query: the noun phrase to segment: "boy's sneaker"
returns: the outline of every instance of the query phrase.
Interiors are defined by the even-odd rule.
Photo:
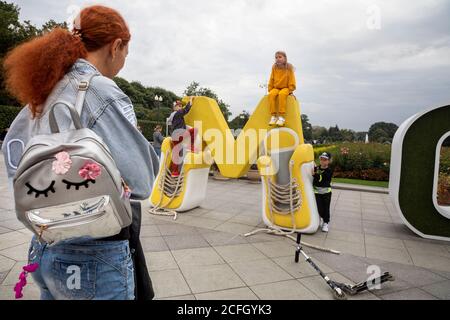
[[[269,124],[270,126],[274,126],[277,122],[278,118],[276,116],[272,116],[270,121]]]
[[[329,231],[328,224],[329,223],[324,223],[322,227],[322,232],[328,232]]]
[[[285,121],[284,117],[280,116],[279,118],[278,116],[278,121],[276,123],[277,126],[284,126],[285,122]]]

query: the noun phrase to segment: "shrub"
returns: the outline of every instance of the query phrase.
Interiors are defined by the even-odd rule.
[[[20,111],[21,109],[20,107],[0,105],[0,132],[9,127]]]
[[[335,177],[380,181],[388,181],[389,177],[390,151],[390,145],[375,143],[371,143],[367,144],[363,143],[343,143],[338,145],[320,146],[314,148],[315,158],[317,159],[322,152],[326,151],[331,153],[333,158],[332,165],[335,172]]]
[[[162,133],[164,136],[165,132],[165,124],[157,121],[143,120],[138,120],[138,125],[141,127],[142,133],[147,140],[149,141],[153,141],[153,137],[154,129],[158,124],[162,126],[163,130]]]

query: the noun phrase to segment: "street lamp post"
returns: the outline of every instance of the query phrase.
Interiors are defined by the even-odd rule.
[[[160,114],[160,104],[162,103],[163,99],[163,97],[161,96],[155,95],[154,99],[156,103],[157,107],[157,112],[158,120],[159,122]]]

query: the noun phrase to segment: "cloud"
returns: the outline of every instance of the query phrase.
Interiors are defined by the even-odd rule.
[[[407,1],[379,1],[375,0],[349,1],[231,0],[227,1],[205,0],[177,1],[173,0],[127,1],[112,0],[98,2],[118,9],[129,23],[133,38],[130,44],[130,55],[121,75],[130,80],[137,80],[147,86],[161,86],[180,94],[192,80],[215,90],[222,99],[231,105],[234,116],[243,110],[252,111],[265,92],[258,86],[268,80],[274,52],[280,49],[286,50],[290,61],[295,65],[298,83],[297,97],[301,101],[302,112],[307,113],[313,124],[328,126],[337,124],[341,127],[365,130],[375,121],[390,121],[399,124],[414,113],[434,105],[448,103],[450,99],[450,48],[450,4],[447,0]],[[39,25],[51,18],[60,21],[68,19],[67,9],[72,5],[94,4],[92,1],[57,1],[43,0],[38,2],[16,1],[22,9],[21,17]],[[368,19],[373,18],[373,12],[369,8],[378,8],[381,30],[370,30],[367,25]]]

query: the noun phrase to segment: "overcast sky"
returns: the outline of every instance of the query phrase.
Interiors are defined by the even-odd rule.
[[[267,83],[275,50],[285,50],[291,63],[296,67],[297,87],[296,95],[301,103],[302,112],[308,115],[313,125],[331,126],[337,124],[342,128],[365,130],[375,121],[386,121],[398,124],[418,111],[434,106],[450,104],[450,0],[423,0],[419,1],[391,0],[302,1],[298,0],[194,0],[108,1],[20,0],[15,2],[21,7],[21,19],[39,25],[48,20],[69,21],[74,8],[92,4],[103,4],[118,9],[129,23],[132,35],[129,57],[120,75],[129,80],[136,80],[147,86],[162,86],[180,95],[192,80],[211,88],[230,106],[234,116],[245,110],[251,112],[265,92],[257,85]]]

